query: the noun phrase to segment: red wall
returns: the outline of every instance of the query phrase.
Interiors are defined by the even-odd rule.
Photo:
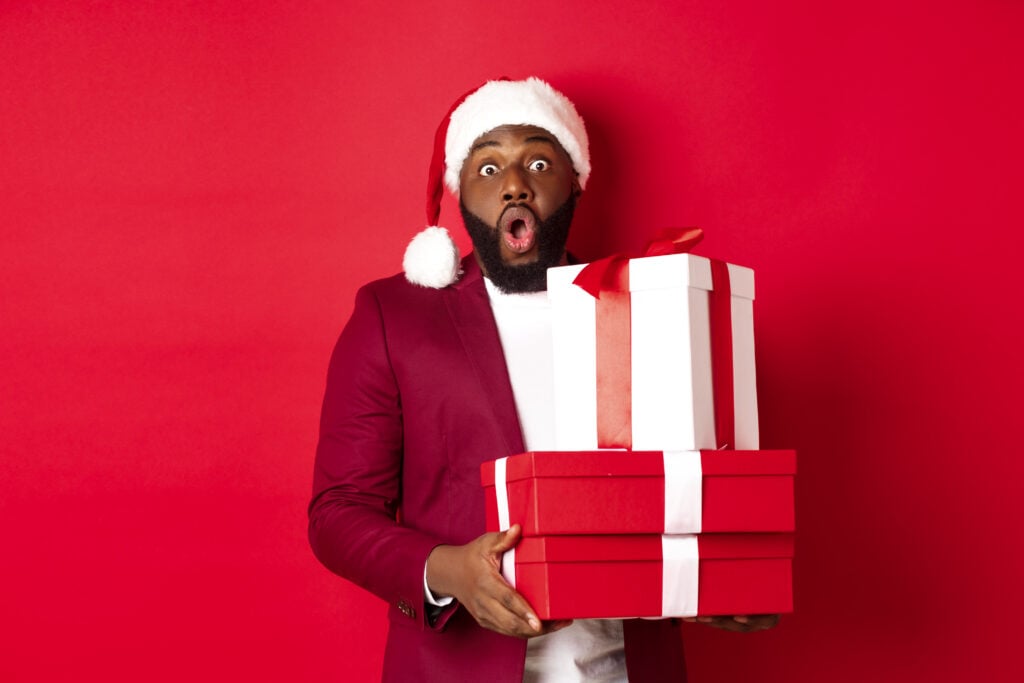
[[[800,449],[797,612],[773,632],[744,636],[689,626],[691,670],[695,681],[1022,681],[1019,657],[1009,654],[1023,612],[1020,496],[1024,457],[1015,441],[1023,382],[1018,278],[1022,141],[1020,3],[745,3],[699,2],[429,3],[307,3],[136,3],[3,3],[0,25],[0,680],[374,680],[385,630],[383,603],[325,572],[307,550],[304,517],[327,356],[360,282],[397,271],[406,240],[423,225],[422,200],[434,128],[454,97],[490,76],[542,74],[574,99],[590,125],[595,170],[572,241],[584,258],[640,246],[656,227],[700,224],[709,235],[699,251],[756,267],[759,380],[764,444]],[[460,227],[450,201],[442,218]]]

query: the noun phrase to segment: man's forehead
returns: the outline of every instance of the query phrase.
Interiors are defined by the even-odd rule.
[[[564,152],[562,145],[558,142],[557,137],[545,129],[537,126],[521,125],[501,125],[486,132],[475,140],[470,150],[471,154],[482,148],[493,147],[499,147],[511,143],[519,144],[534,143],[547,143],[555,149]]]

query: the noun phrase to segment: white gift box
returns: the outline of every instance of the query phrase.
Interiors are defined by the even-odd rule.
[[[624,348],[618,362],[630,361],[631,446],[635,450],[759,449],[753,327],[754,278],[752,269],[728,264],[730,286],[735,443],[716,443],[709,294],[713,290],[711,261],[706,258],[685,253],[629,259],[628,265],[630,321],[628,354]],[[553,315],[556,442],[558,450],[591,450],[610,445],[598,443],[597,299],[572,282],[585,266],[575,265],[548,269],[548,289]]]

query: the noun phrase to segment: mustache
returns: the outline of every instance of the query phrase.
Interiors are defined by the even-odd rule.
[[[536,212],[525,202],[512,202],[507,204],[500,214],[497,220],[496,227],[501,225],[507,212],[512,209],[524,209],[530,212],[533,216],[536,222],[539,224],[541,223],[540,219]]]

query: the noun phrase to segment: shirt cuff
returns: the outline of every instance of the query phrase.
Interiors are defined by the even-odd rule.
[[[423,583],[425,600],[427,604],[437,607],[445,607],[449,605],[453,602],[454,598],[450,596],[437,599],[430,590],[427,583],[426,566],[424,566],[424,574]]]

